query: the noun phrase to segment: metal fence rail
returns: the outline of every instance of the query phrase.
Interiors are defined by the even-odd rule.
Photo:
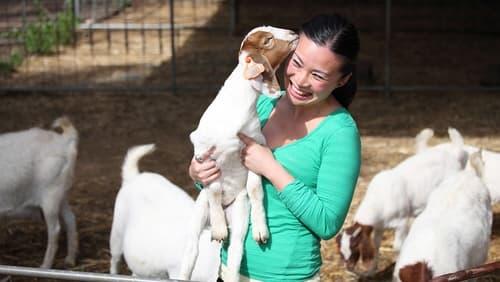
[[[500,274],[500,261],[496,261],[489,263],[485,264],[471,268],[451,273],[438,276],[430,280],[430,282],[451,282],[462,281],[482,277],[494,275],[495,278],[498,278]]]
[[[108,282],[160,282],[158,281],[167,282],[173,282],[180,281],[182,280],[153,279],[149,279],[134,277],[123,275],[116,275],[96,273],[59,270],[24,267],[0,265],[0,274],[17,276],[43,278],[63,280],[78,281]]]

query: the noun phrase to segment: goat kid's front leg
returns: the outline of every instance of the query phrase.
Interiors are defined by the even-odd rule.
[[[235,282],[239,281],[239,273],[243,251],[243,244],[248,228],[249,206],[247,192],[243,189],[237,196],[231,210],[231,233],[230,244],[228,250],[227,266],[228,268],[227,276],[223,279],[228,282]]]
[[[213,181],[209,186],[207,190],[207,195],[209,206],[209,212],[211,229],[212,239],[220,242],[226,239],[228,235],[227,222],[226,224],[225,215],[222,205],[222,188],[221,181]]]
[[[253,239],[257,242],[262,244],[266,243],[269,237],[269,233],[266,221],[266,217],[264,208],[263,203],[264,194],[262,185],[261,176],[250,171],[249,170],[247,181],[247,185],[246,189],[248,193],[248,197],[250,201],[251,211],[252,231]]]
[[[363,275],[372,276],[377,270],[378,265],[380,250],[381,243],[383,236],[383,229],[379,228],[375,228],[373,232],[373,243],[372,247],[361,247],[361,257],[364,270]]]
[[[403,244],[409,232],[410,227],[410,223],[409,220],[406,220],[403,222],[395,228],[395,231],[393,245],[393,251],[398,255]]]
[[[198,256],[199,250],[199,239],[203,228],[207,225],[208,217],[209,204],[208,203],[207,189],[203,189],[196,200],[194,210],[188,231],[188,236],[185,248],[180,271],[180,280],[190,280]]]

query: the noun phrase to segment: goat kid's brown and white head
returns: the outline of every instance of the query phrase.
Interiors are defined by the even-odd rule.
[[[336,236],[336,244],[342,261],[347,270],[361,276],[370,276],[376,269],[377,262],[376,253],[376,248],[375,243],[372,237],[373,226],[363,225],[356,222],[351,226],[344,229],[341,233]],[[360,270],[356,270],[356,266],[359,260],[361,260]]]
[[[279,84],[276,75],[276,71],[280,65],[296,47],[298,42],[298,35],[294,32],[290,30],[268,26],[263,26],[252,29],[246,36],[241,44],[239,55],[239,60],[244,66],[243,74],[245,79],[252,81],[252,85],[256,90],[261,92],[266,95],[273,97],[277,97],[281,94]]]

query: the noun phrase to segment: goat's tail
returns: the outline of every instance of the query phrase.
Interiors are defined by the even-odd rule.
[[[54,129],[61,128],[62,130],[62,135],[68,137],[68,138],[77,140],[78,138],[78,132],[71,121],[70,120],[67,116],[63,116],[58,118],[52,123],[52,128]]]
[[[423,151],[428,148],[428,141],[432,138],[434,134],[433,130],[429,128],[425,128],[418,133],[415,138],[415,153],[419,153]]]
[[[135,146],[129,149],[126,155],[124,162],[122,166],[122,181],[125,182],[133,178],[139,174],[138,163],[141,158],[145,155],[152,153],[155,149],[155,144],[148,144],[146,145],[141,145]]]

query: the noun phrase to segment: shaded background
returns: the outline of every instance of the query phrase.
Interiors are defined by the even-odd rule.
[[[55,41],[62,41],[65,36],[64,10],[71,5],[64,1],[41,1],[42,13],[32,1],[2,0],[0,6],[0,133],[19,130],[35,126],[47,127],[56,118],[65,113],[72,119],[80,134],[79,156],[70,201],[76,215],[80,236],[80,254],[77,265],[72,270],[98,272],[107,272],[109,267],[109,238],[114,200],[120,184],[120,167],[127,148],[137,144],[156,143],[159,149],[140,163],[142,169],[161,173],[195,197],[196,193],[187,174],[187,167],[192,156],[192,147],[187,137],[223,82],[237,62],[237,51],[243,35],[255,26],[266,24],[295,28],[315,14],[337,12],[347,17],[359,28],[361,39],[359,66],[360,90],[350,110],[356,119],[362,136],[363,162],[354,200],[346,224],[350,222],[372,176],[382,169],[392,167],[414,152],[414,136],[425,127],[432,127],[436,133],[433,143],[445,142],[447,126],[457,127],[468,143],[500,152],[499,126],[500,92],[500,25],[498,21],[499,1],[392,1],[390,42],[386,41],[386,1],[246,1],[184,0],[174,1],[174,18],[170,17],[170,1],[84,1],[80,0],[77,21],[69,23],[77,28],[69,34],[70,42],[53,45],[52,49],[42,54],[30,51],[30,47],[42,45],[21,33],[40,26],[45,28],[55,21],[60,28],[53,28]],[[0,264],[37,267],[42,262],[46,239],[45,226],[41,221],[2,221],[0,228]],[[341,267],[333,239],[322,243],[323,264],[321,276],[324,281],[356,281]],[[391,277],[384,270],[395,260],[391,249],[392,233],[386,232],[381,249],[380,273],[374,281],[384,281]],[[496,213],[488,262],[500,260],[500,206],[495,206]],[[54,268],[64,268],[64,236],[62,236]],[[386,47],[389,47],[390,85],[386,79]],[[390,95],[383,91],[385,84],[393,87]],[[171,47],[172,37],[175,43],[174,67]],[[169,24],[173,21],[177,27],[172,34]],[[46,15],[48,20],[41,20],[40,14]],[[499,280],[489,276],[486,281]]]

